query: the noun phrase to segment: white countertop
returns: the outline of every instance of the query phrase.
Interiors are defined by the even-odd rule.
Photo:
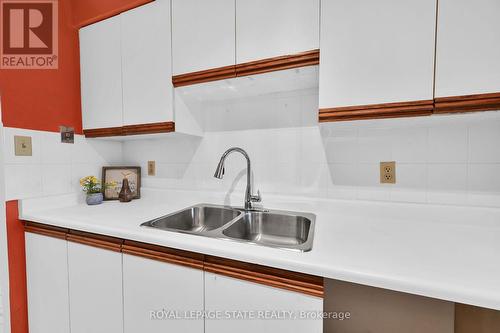
[[[140,227],[141,223],[198,203],[227,204],[239,206],[243,203],[242,197],[198,191],[171,191],[144,189],[142,198],[129,203],[107,202],[97,206],[89,206],[80,202],[81,196],[71,195],[21,200],[20,217],[25,220],[128,239],[264,265],[377,287],[500,310],[500,209],[429,205],[312,199],[295,197],[265,196],[264,203],[266,208],[316,213],[315,235],[312,251],[303,253],[230,241]]]

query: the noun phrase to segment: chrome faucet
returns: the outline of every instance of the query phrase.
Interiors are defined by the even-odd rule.
[[[261,202],[262,200],[259,190],[256,196],[252,194],[251,168],[251,164],[250,159],[246,151],[241,148],[237,147],[233,147],[224,152],[219,162],[216,170],[214,176],[215,178],[222,179],[224,175],[224,165],[226,157],[230,154],[234,152],[238,152],[242,154],[246,158],[247,162],[247,183],[245,197],[245,202],[244,206],[245,210],[255,210],[254,203],[257,202]]]

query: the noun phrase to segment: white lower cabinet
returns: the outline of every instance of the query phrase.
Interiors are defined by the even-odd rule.
[[[323,311],[323,298],[316,297],[246,281],[211,273],[205,272],[205,310],[209,313],[217,313],[223,319],[207,319],[205,323],[205,333],[231,333],[235,332],[242,333],[270,333],[283,332],[292,333],[296,332],[321,333],[323,329],[323,322],[319,319],[302,319],[302,315],[316,315]],[[241,319],[246,315],[248,319]],[[277,315],[281,317],[276,319]]]
[[[69,297],[70,301],[70,313],[71,333],[123,333],[123,307],[122,284],[122,253],[72,242],[68,242]]]
[[[124,320],[124,333],[159,333],[167,332],[204,333],[204,318],[192,319],[186,317],[196,313],[201,314],[204,307],[203,270],[153,260],[131,255],[123,254],[123,261]]]
[[[80,237],[85,244],[70,239],[66,240],[64,232],[54,238],[26,231],[26,258],[27,268],[29,328],[31,333],[161,333],[165,332],[200,333],[255,333],[297,332],[320,333],[323,329],[323,321],[317,318],[323,310],[323,298],[204,271],[207,258],[201,259],[143,248],[132,250],[116,244],[107,245],[101,240],[88,241],[85,237]],[[235,267],[227,266],[225,270],[232,271]],[[251,275],[253,269],[247,269],[247,273]]]
[[[67,242],[63,239],[55,238],[27,232],[25,235],[26,257],[27,288],[28,296],[28,313],[29,329],[30,333],[66,333],[70,331],[69,314],[68,280],[67,251]]]

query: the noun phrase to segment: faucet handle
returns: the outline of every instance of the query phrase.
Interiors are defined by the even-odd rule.
[[[262,197],[259,189],[257,192],[257,195],[251,195],[251,201],[254,202],[260,202],[262,201]]]

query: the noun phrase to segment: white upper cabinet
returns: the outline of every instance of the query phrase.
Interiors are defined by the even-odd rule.
[[[203,270],[196,269],[126,254],[123,254],[124,318],[124,333],[152,333],[169,332],[204,333],[204,318],[192,319],[162,319],[162,314],[157,313],[163,310],[184,312],[195,311],[202,312],[204,308],[204,297]]]
[[[443,97],[487,93],[495,93],[500,92],[500,0],[439,0],[436,75],[436,97]]]
[[[122,83],[121,60],[121,44],[120,40],[121,32],[120,16],[116,16],[85,27],[79,30],[80,46],[81,89],[83,129],[90,129],[122,126]]]
[[[173,74],[175,75],[221,67],[235,64],[235,0],[211,0],[207,1],[191,0],[172,0],[172,33],[173,55]]]
[[[173,89],[171,81],[172,72],[171,67],[171,53],[170,0],[157,0],[149,4],[124,12],[121,16],[122,31],[121,36],[122,64],[123,90],[123,125],[129,125],[173,121]]]
[[[70,313],[71,333],[123,333],[123,308],[122,285],[122,253],[72,242],[68,242],[69,297],[70,301]]]
[[[321,0],[321,36],[319,106],[325,108],[409,101],[432,100],[433,96],[434,58],[436,11],[436,0],[389,0],[367,1],[339,0]]]
[[[132,9],[121,14],[80,29],[80,52],[83,130],[170,122],[174,121],[174,110],[172,77],[171,32],[171,0],[157,0],[151,3]]]
[[[236,63],[242,63],[279,56],[293,54],[319,48],[319,34],[320,0],[236,0]]]
[[[70,331],[69,312],[68,277],[67,254],[67,242],[63,239],[54,238],[28,232],[25,234],[28,305],[29,333],[65,333]]]

